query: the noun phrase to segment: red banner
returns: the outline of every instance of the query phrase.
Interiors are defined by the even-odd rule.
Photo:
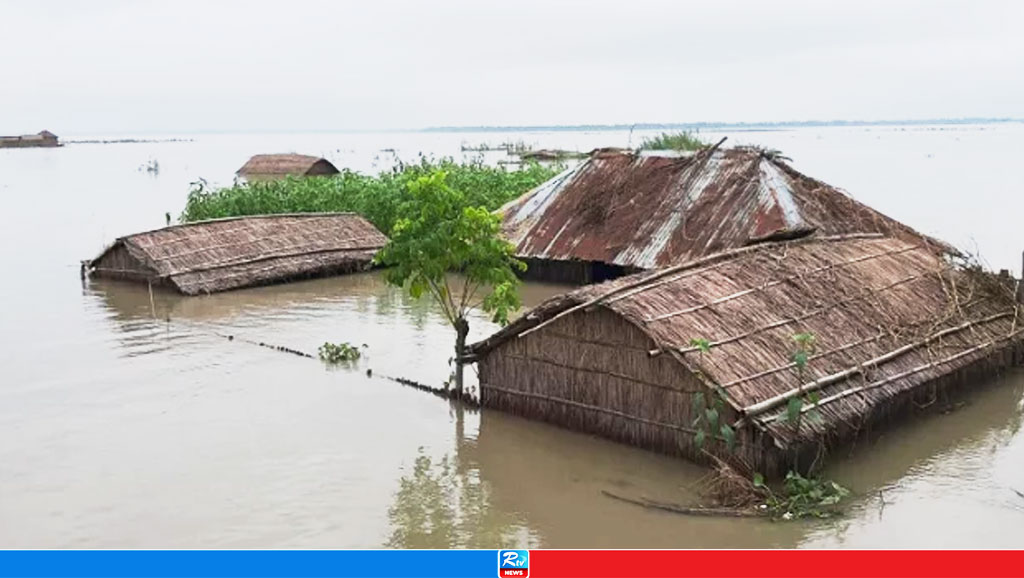
[[[1024,576],[1024,551],[884,551],[826,550],[660,551],[607,551],[530,550],[530,578],[605,578],[630,577],[660,578],[679,577],[728,578],[952,578],[981,576],[993,578]]]

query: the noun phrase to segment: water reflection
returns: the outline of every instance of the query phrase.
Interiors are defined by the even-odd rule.
[[[1024,372],[1017,369],[982,385],[945,414],[921,416],[894,427],[843,455],[833,456],[826,473],[852,488],[859,497],[847,518],[819,526],[802,542],[802,546],[853,547],[1022,547],[1024,536],[1001,530],[1024,522],[1024,500],[1013,491],[1024,484],[1024,440],[1020,434],[1024,388]],[[945,528],[934,532],[926,528]],[[957,524],[945,523],[956,518]]]
[[[655,547],[936,546],[944,540],[919,528],[939,525],[953,511],[959,520],[955,530],[945,530],[950,545],[1022,545],[1020,537],[995,530],[993,524],[1020,524],[1024,503],[1010,488],[1024,489],[1024,442],[1019,435],[1024,374],[1014,371],[970,396],[967,405],[945,414],[927,416],[881,432],[833,455],[825,474],[851,488],[855,494],[846,518],[785,524],[721,518],[692,518],[645,509],[607,499],[600,490],[683,503],[698,501],[697,485],[706,471],[689,463],[495,412],[451,412],[447,430],[433,417],[439,401],[388,382],[371,383],[351,372],[323,372],[315,362],[280,360],[281,354],[210,336],[211,332],[231,333],[312,351],[325,340],[356,340],[370,344],[368,364],[376,374],[389,373],[430,383],[447,378],[452,332],[428,300],[414,301],[384,283],[377,272],[190,298],[154,290],[152,303],[146,286],[98,280],[87,285],[86,296],[113,328],[122,356],[148,356],[137,371],[161,375],[157,382],[172,392],[183,383],[174,377],[184,371],[211,385],[233,374],[250,376],[234,385],[252,408],[260,405],[252,390],[261,383],[272,392],[301,372],[305,384],[293,394],[301,400],[313,383],[320,383],[333,401],[323,407],[328,414],[348,408],[350,422],[313,421],[343,437],[380,429],[380,406],[403,417],[390,427],[397,445],[403,438],[423,448],[390,453],[405,466],[365,481],[374,486],[394,484],[387,502],[374,507],[386,526],[378,544],[396,547]],[[531,305],[564,288],[527,283],[523,301]],[[485,335],[494,327],[483,317],[473,320],[474,334]],[[348,455],[348,443],[338,442],[328,451]]]
[[[452,460],[446,455],[436,460],[423,453],[422,447],[410,474],[403,476],[388,515],[393,531],[384,546],[394,548],[510,548],[521,544],[527,532],[515,515],[491,506],[490,487],[479,479],[478,473],[459,460]]]
[[[400,314],[416,328],[422,328],[427,321],[440,312],[429,298],[413,299],[399,289],[386,284],[378,271],[307,280],[193,297],[156,287],[150,292],[148,285],[109,279],[89,279],[84,282],[83,293],[98,298],[119,320],[134,319],[185,319],[195,321],[221,321],[257,311],[277,312],[284,311],[296,312],[321,309],[333,303],[344,302],[355,312],[380,316]],[[522,285],[520,291],[523,307],[520,314],[551,296],[568,290],[571,286],[530,282]],[[454,281],[452,287],[461,287],[461,282]]]
[[[1000,532],[991,522],[1019,524],[1024,514],[1024,500],[1012,492],[1012,483],[1024,484],[1024,474],[1018,465],[1024,457],[1024,443],[1016,435],[1020,427],[1024,374],[1015,371],[970,396],[968,403],[945,414],[924,416],[865,440],[860,446],[834,456],[825,474],[855,489],[844,518],[778,523],[763,520],[690,517],[645,509],[605,498],[601,490],[683,503],[698,502],[700,481],[707,471],[686,462],[491,411],[474,414],[480,425],[457,437],[457,449],[435,455],[422,448],[402,482],[388,516],[393,529],[389,547],[500,546],[566,548],[652,547],[656,548],[867,547],[919,547],[943,541],[933,533],[912,529],[941,526],[953,510],[959,515],[956,544],[1021,546],[1020,536]]]

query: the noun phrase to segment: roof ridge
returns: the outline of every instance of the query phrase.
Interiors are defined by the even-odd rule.
[[[118,240],[131,238],[167,230],[183,228],[207,224],[252,219],[295,217],[307,218],[312,217],[324,217],[355,216],[360,218],[369,222],[365,217],[353,211],[346,212],[303,212],[248,215],[215,218],[171,225],[118,237]]]

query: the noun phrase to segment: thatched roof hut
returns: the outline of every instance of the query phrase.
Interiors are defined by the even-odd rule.
[[[784,471],[795,457],[852,437],[884,416],[931,404],[950,386],[970,384],[975,376],[1018,361],[1024,322],[1006,281],[975,269],[954,265],[949,253],[922,240],[850,236],[842,238],[773,243],[720,253],[681,265],[591,286],[551,299],[471,349],[479,364],[481,402],[485,405],[640,446],[702,460],[695,438],[703,423],[696,422],[695,395],[699,393],[709,409],[716,396],[722,399],[721,422],[736,429],[736,451],[727,453],[723,441],[709,439],[704,448],[721,456],[739,458],[768,475]],[[802,370],[794,361],[797,334],[813,335],[814,346]],[[800,418],[790,415],[795,398]]]
[[[0,148],[16,148],[39,147],[54,147],[61,146],[58,139],[57,135],[47,130],[43,130],[36,134],[32,135],[10,136],[0,136]]]
[[[644,152],[597,150],[588,159],[501,208],[504,234],[517,248],[517,255],[528,262],[527,277],[546,280],[587,283],[683,262],[725,250],[773,240],[799,238],[814,234],[826,236],[876,232],[887,235],[916,235],[910,228],[856,201],[838,189],[797,172],[775,153],[753,148],[718,149],[710,147],[696,153]]]
[[[344,273],[368,268],[375,254],[387,241],[386,237],[362,217],[351,213],[319,213],[257,216],[220,219],[173,226],[120,238],[87,265],[88,271],[97,276],[135,280],[168,286],[188,295],[193,295],[274,283],[295,279]]]
[[[287,176],[320,176],[338,174],[339,170],[330,162],[324,158],[306,155],[294,154],[258,154],[250,158],[236,173],[239,176],[251,181],[256,180],[269,180],[283,178]]]

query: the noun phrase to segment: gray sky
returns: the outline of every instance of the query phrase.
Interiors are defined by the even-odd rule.
[[[449,125],[492,125],[916,118],[983,116],[1024,117],[1024,1],[834,1],[560,2],[540,0],[440,2],[164,1],[0,1],[0,133],[36,131],[45,126],[63,133],[217,130],[386,129]]]

